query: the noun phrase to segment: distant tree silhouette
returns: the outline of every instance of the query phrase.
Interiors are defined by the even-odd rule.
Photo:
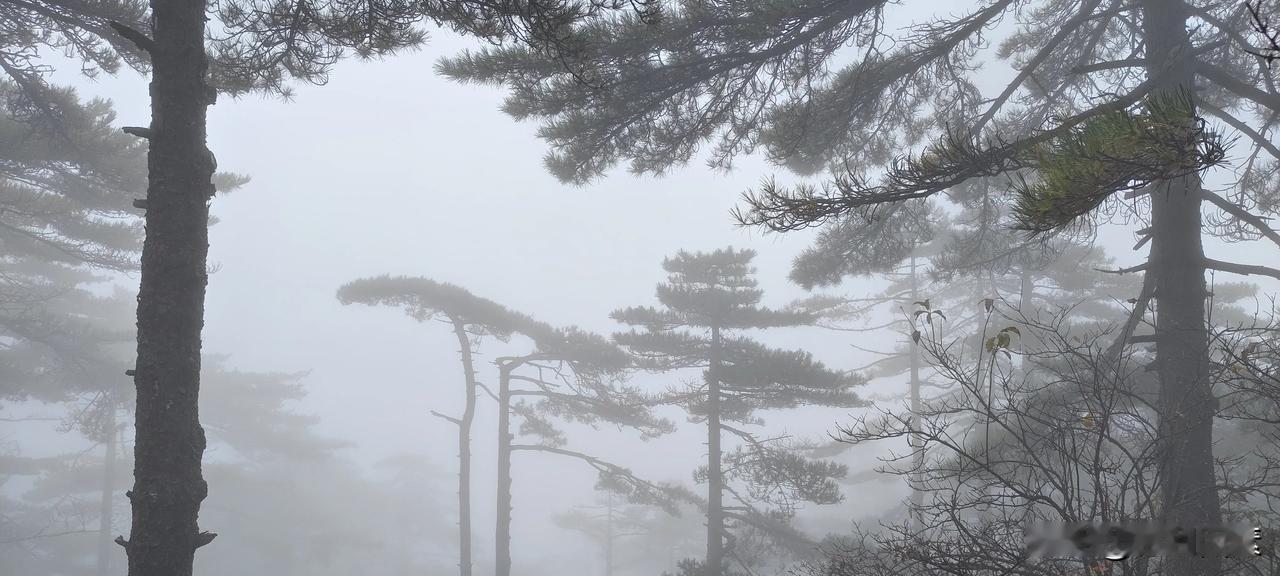
[[[512,455],[517,452],[545,453],[574,458],[594,468],[599,476],[598,487],[621,495],[631,502],[659,505],[674,513],[679,503],[696,501],[692,494],[679,486],[651,482],[635,475],[628,469],[595,456],[565,448],[567,440],[554,423],[555,419],[591,425],[608,423],[638,431],[644,440],[672,431],[672,424],[651,413],[652,398],[622,380],[632,361],[627,354],[603,337],[575,328],[557,328],[532,320],[522,327],[521,333],[533,341],[534,349],[526,354],[495,359],[499,371],[498,406],[497,510],[495,575],[511,576]],[[519,433],[530,437],[534,441],[518,443],[511,427],[513,416],[522,418]]]
[[[681,252],[662,263],[670,278],[656,289],[661,308],[633,307],[614,311],[613,319],[638,329],[614,336],[635,355],[641,367],[656,371],[703,367],[703,384],[668,391],[664,402],[684,407],[692,419],[707,425],[708,462],[694,477],[707,483],[707,574],[719,574],[726,569],[725,538],[733,539],[729,523],[756,530],[803,549],[803,539],[785,524],[800,501],[831,505],[841,498],[834,480],[845,473],[844,467],[830,462],[805,458],[795,445],[760,438],[746,427],[758,422],[757,411],[810,405],[847,407],[862,405],[851,389],[863,380],[825,367],[805,352],[776,350],[732,333],[741,330],[812,324],[814,316],[800,311],[775,310],[758,306],[763,292],[757,288],[751,263],[754,251],[727,249],[706,253]],[[722,436],[726,432],[742,441],[742,446],[728,452],[722,448]],[[731,506],[722,503],[726,493],[735,500]]]
[[[527,319],[490,300],[475,296],[461,287],[424,278],[413,278],[381,276],[351,282],[338,289],[338,299],[344,304],[357,303],[400,307],[411,317],[420,322],[439,320],[448,324],[457,340],[462,364],[466,400],[460,417],[441,416],[459,427],[459,501],[460,575],[467,576],[472,573],[471,462],[471,432],[476,410],[476,399],[479,385],[472,356],[482,337],[490,335],[505,343]]]

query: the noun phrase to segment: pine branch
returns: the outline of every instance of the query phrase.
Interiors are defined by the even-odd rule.
[[[974,124],[970,130],[971,135],[978,135],[1003,107],[1025,81],[1032,76],[1037,68],[1052,56],[1058,54],[1057,47],[1077,30],[1082,25],[1090,21],[1110,17],[1120,12],[1120,7],[1115,7],[1099,12],[1094,12],[1099,2],[1082,3],[1077,15],[1061,26],[1058,30],[1021,69],[1017,75],[992,102],[984,113]]]
[[[1245,50],[1252,54],[1264,58],[1269,66],[1272,62],[1280,57],[1280,31],[1272,30],[1268,19],[1261,14],[1262,1],[1258,0],[1256,4],[1246,1],[1245,6],[1251,17],[1251,27],[1267,40],[1267,46],[1258,50]]]
[[[1244,275],[1260,275],[1280,279],[1280,269],[1273,268],[1259,265],[1251,265],[1236,263],[1222,261],[1210,258],[1204,258],[1204,264],[1206,267],[1214,270]]]
[[[1147,270],[1149,266],[1149,262],[1145,262],[1137,265],[1125,268],[1112,270],[1094,268],[1095,271],[1107,274],[1127,274]]]
[[[865,206],[930,197],[974,178],[994,176],[1029,166],[1030,154],[1039,146],[1070,134],[1075,129],[1096,118],[1124,111],[1141,100],[1162,81],[1163,74],[1153,74],[1129,93],[1060,121],[1057,126],[1016,141],[1005,141],[995,136],[979,141],[950,131],[922,154],[896,159],[880,185],[871,186],[854,174],[840,174],[820,189],[809,185],[799,185],[789,191],[768,182],[758,191],[747,191],[742,198],[747,210],[735,206],[731,214],[739,226],[762,226],[774,232],[794,231],[815,226]]]
[[[498,401],[499,399],[498,395],[490,388],[486,385],[480,382],[475,382],[476,386],[485,392],[489,397],[495,401]]]
[[[1201,101],[1197,102],[1198,108],[1218,118],[1228,125],[1249,137],[1257,146],[1270,154],[1274,158],[1280,161],[1280,149],[1266,137],[1255,130],[1231,114],[1207,102]]]
[[[1105,366],[1112,366],[1119,359],[1124,348],[1131,341],[1131,337],[1147,311],[1155,290],[1155,284],[1154,275],[1149,273],[1144,275],[1142,287],[1138,296],[1134,302],[1134,306],[1119,334],[1106,352],[1104,358]]]
[[[678,516],[678,506],[680,502],[702,503],[686,491],[668,486],[659,485],[639,477],[626,468],[584,453],[552,446],[532,444],[514,444],[510,446],[511,451],[526,451],[550,453],[575,458],[588,464],[602,474],[624,479],[639,491],[640,503],[653,502],[670,514]]]
[[[1208,190],[1201,190],[1202,197],[1225,212],[1249,225],[1278,246],[1280,246],[1280,233],[1270,227],[1263,218],[1246,210],[1242,207]]]
[[[1200,62],[1195,69],[1198,74],[1242,98],[1269,109],[1280,113],[1280,94],[1265,91],[1236,78],[1221,68],[1210,64]]]
[[[1070,71],[1074,74],[1085,74],[1102,71],[1129,68],[1143,67],[1147,65],[1147,60],[1140,58],[1132,58],[1126,59],[1100,62],[1073,67]]]
[[[456,425],[461,426],[462,423],[460,419],[449,416],[433,410],[429,412],[432,414],[432,415],[450,422]]]

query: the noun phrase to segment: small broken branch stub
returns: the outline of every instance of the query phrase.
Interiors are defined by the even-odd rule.
[[[443,419],[457,425],[461,426],[462,423],[460,419],[449,416],[433,410],[429,412],[435,416],[439,418]]]
[[[209,544],[216,538],[217,534],[211,532],[206,531],[198,533],[196,540],[196,548],[199,548]]]
[[[150,55],[154,52],[155,46],[155,42],[145,34],[131,27],[116,21],[108,21],[108,25],[122,37],[130,41],[136,46]]]

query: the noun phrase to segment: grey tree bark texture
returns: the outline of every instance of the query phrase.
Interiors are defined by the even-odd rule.
[[[1153,274],[1156,304],[1156,365],[1161,385],[1158,403],[1162,515],[1168,523],[1189,528],[1218,526],[1222,520],[1216,485],[1212,441],[1215,400],[1209,382],[1208,336],[1205,315],[1207,292],[1204,276],[1206,268],[1202,243],[1201,184],[1198,174],[1158,182],[1151,193],[1152,215],[1152,243],[1147,274]],[[1148,74],[1163,77],[1155,95],[1187,96],[1194,92],[1194,70],[1188,28],[1188,8],[1183,0],[1143,0],[1143,33],[1148,61]],[[1191,555],[1168,563],[1173,576],[1211,575],[1220,572],[1221,562],[1219,558]]]
[[[137,393],[134,486],[128,494],[133,511],[130,539],[122,542],[128,556],[128,576],[191,576],[196,549],[212,540],[212,533],[200,534],[196,519],[207,490],[200,463],[207,442],[198,415],[203,315],[207,274],[209,200],[213,194],[214,159],[206,145],[206,113],[216,94],[206,83],[207,59],[204,43],[206,4],[205,0],[151,0],[154,34],[150,47],[152,70],[148,165],[149,177],[137,318],[137,356],[134,380]]]

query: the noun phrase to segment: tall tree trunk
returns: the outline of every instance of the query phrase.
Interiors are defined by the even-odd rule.
[[[501,365],[500,370],[497,482],[497,515],[495,541],[495,576],[510,576],[511,570],[510,536],[512,505],[511,486],[511,446],[513,437],[510,433],[510,365]]]
[[[1156,335],[1156,364],[1161,386],[1158,400],[1162,515],[1167,522],[1189,528],[1219,526],[1221,518],[1212,451],[1212,431],[1215,401],[1209,379],[1208,340],[1205,317],[1206,292],[1199,176],[1195,174],[1157,183],[1151,195],[1152,211],[1152,242],[1147,273],[1154,275],[1157,308]],[[1159,95],[1190,97],[1194,88],[1193,60],[1187,28],[1188,10],[1183,0],[1142,0],[1144,37],[1149,74],[1166,74],[1168,79],[1159,86]],[[1220,558],[1199,558],[1197,554],[1170,559],[1167,563],[1172,575],[1211,575],[1220,571]]]
[[[459,532],[460,552],[459,567],[461,576],[472,576],[472,557],[471,542],[472,538],[470,485],[471,463],[470,436],[476,408],[476,381],[470,341],[465,330],[464,324],[458,320],[452,319],[454,332],[459,344],[465,379],[466,399],[464,411],[459,423]]]
[[[213,193],[214,158],[206,146],[206,112],[214,94],[206,83],[207,60],[204,45],[206,0],[152,0],[154,39],[150,49],[153,74],[150,89],[152,108],[148,162],[149,179],[137,317],[135,482],[131,492],[132,528],[126,547],[130,576],[191,576],[196,549],[212,536],[199,534],[197,516],[208,489],[201,472],[201,458],[207,442],[197,414],[204,302],[207,279],[208,203]]]
[[[720,373],[722,340],[719,326],[713,326],[712,330],[709,368],[707,373],[708,395],[708,489],[706,573],[710,576],[720,576],[723,572],[723,542],[724,522],[722,506],[722,489],[720,407]]]
[[[118,434],[116,418],[116,405],[113,395],[108,393],[106,399],[108,406],[105,427],[106,431],[104,460],[100,502],[100,524],[98,538],[97,565],[96,572],[97,576],[108,576],[111,571],[111,556],[115,552],[112,531],[113,508],[115,490],[114,479],[117,454],[117,444]]]
[[[921,488],[923,482],[924,454],[921,449],[922,439],[918,436],[911,436],[910,440],[913,448],[913,470],[910,478],[911,488],[910,500],[911,504],[910,519],[915,529],[923,527],[923,492]],[[920,430],[921,394],[919,346],[917,341],[913,338],[910,344],[910,379],[909,384],[910,406],[910,425],[912,430]],[[916,302],[921,300],[918,290],[917,259],[913,256],[910,261],[911,301]]]

